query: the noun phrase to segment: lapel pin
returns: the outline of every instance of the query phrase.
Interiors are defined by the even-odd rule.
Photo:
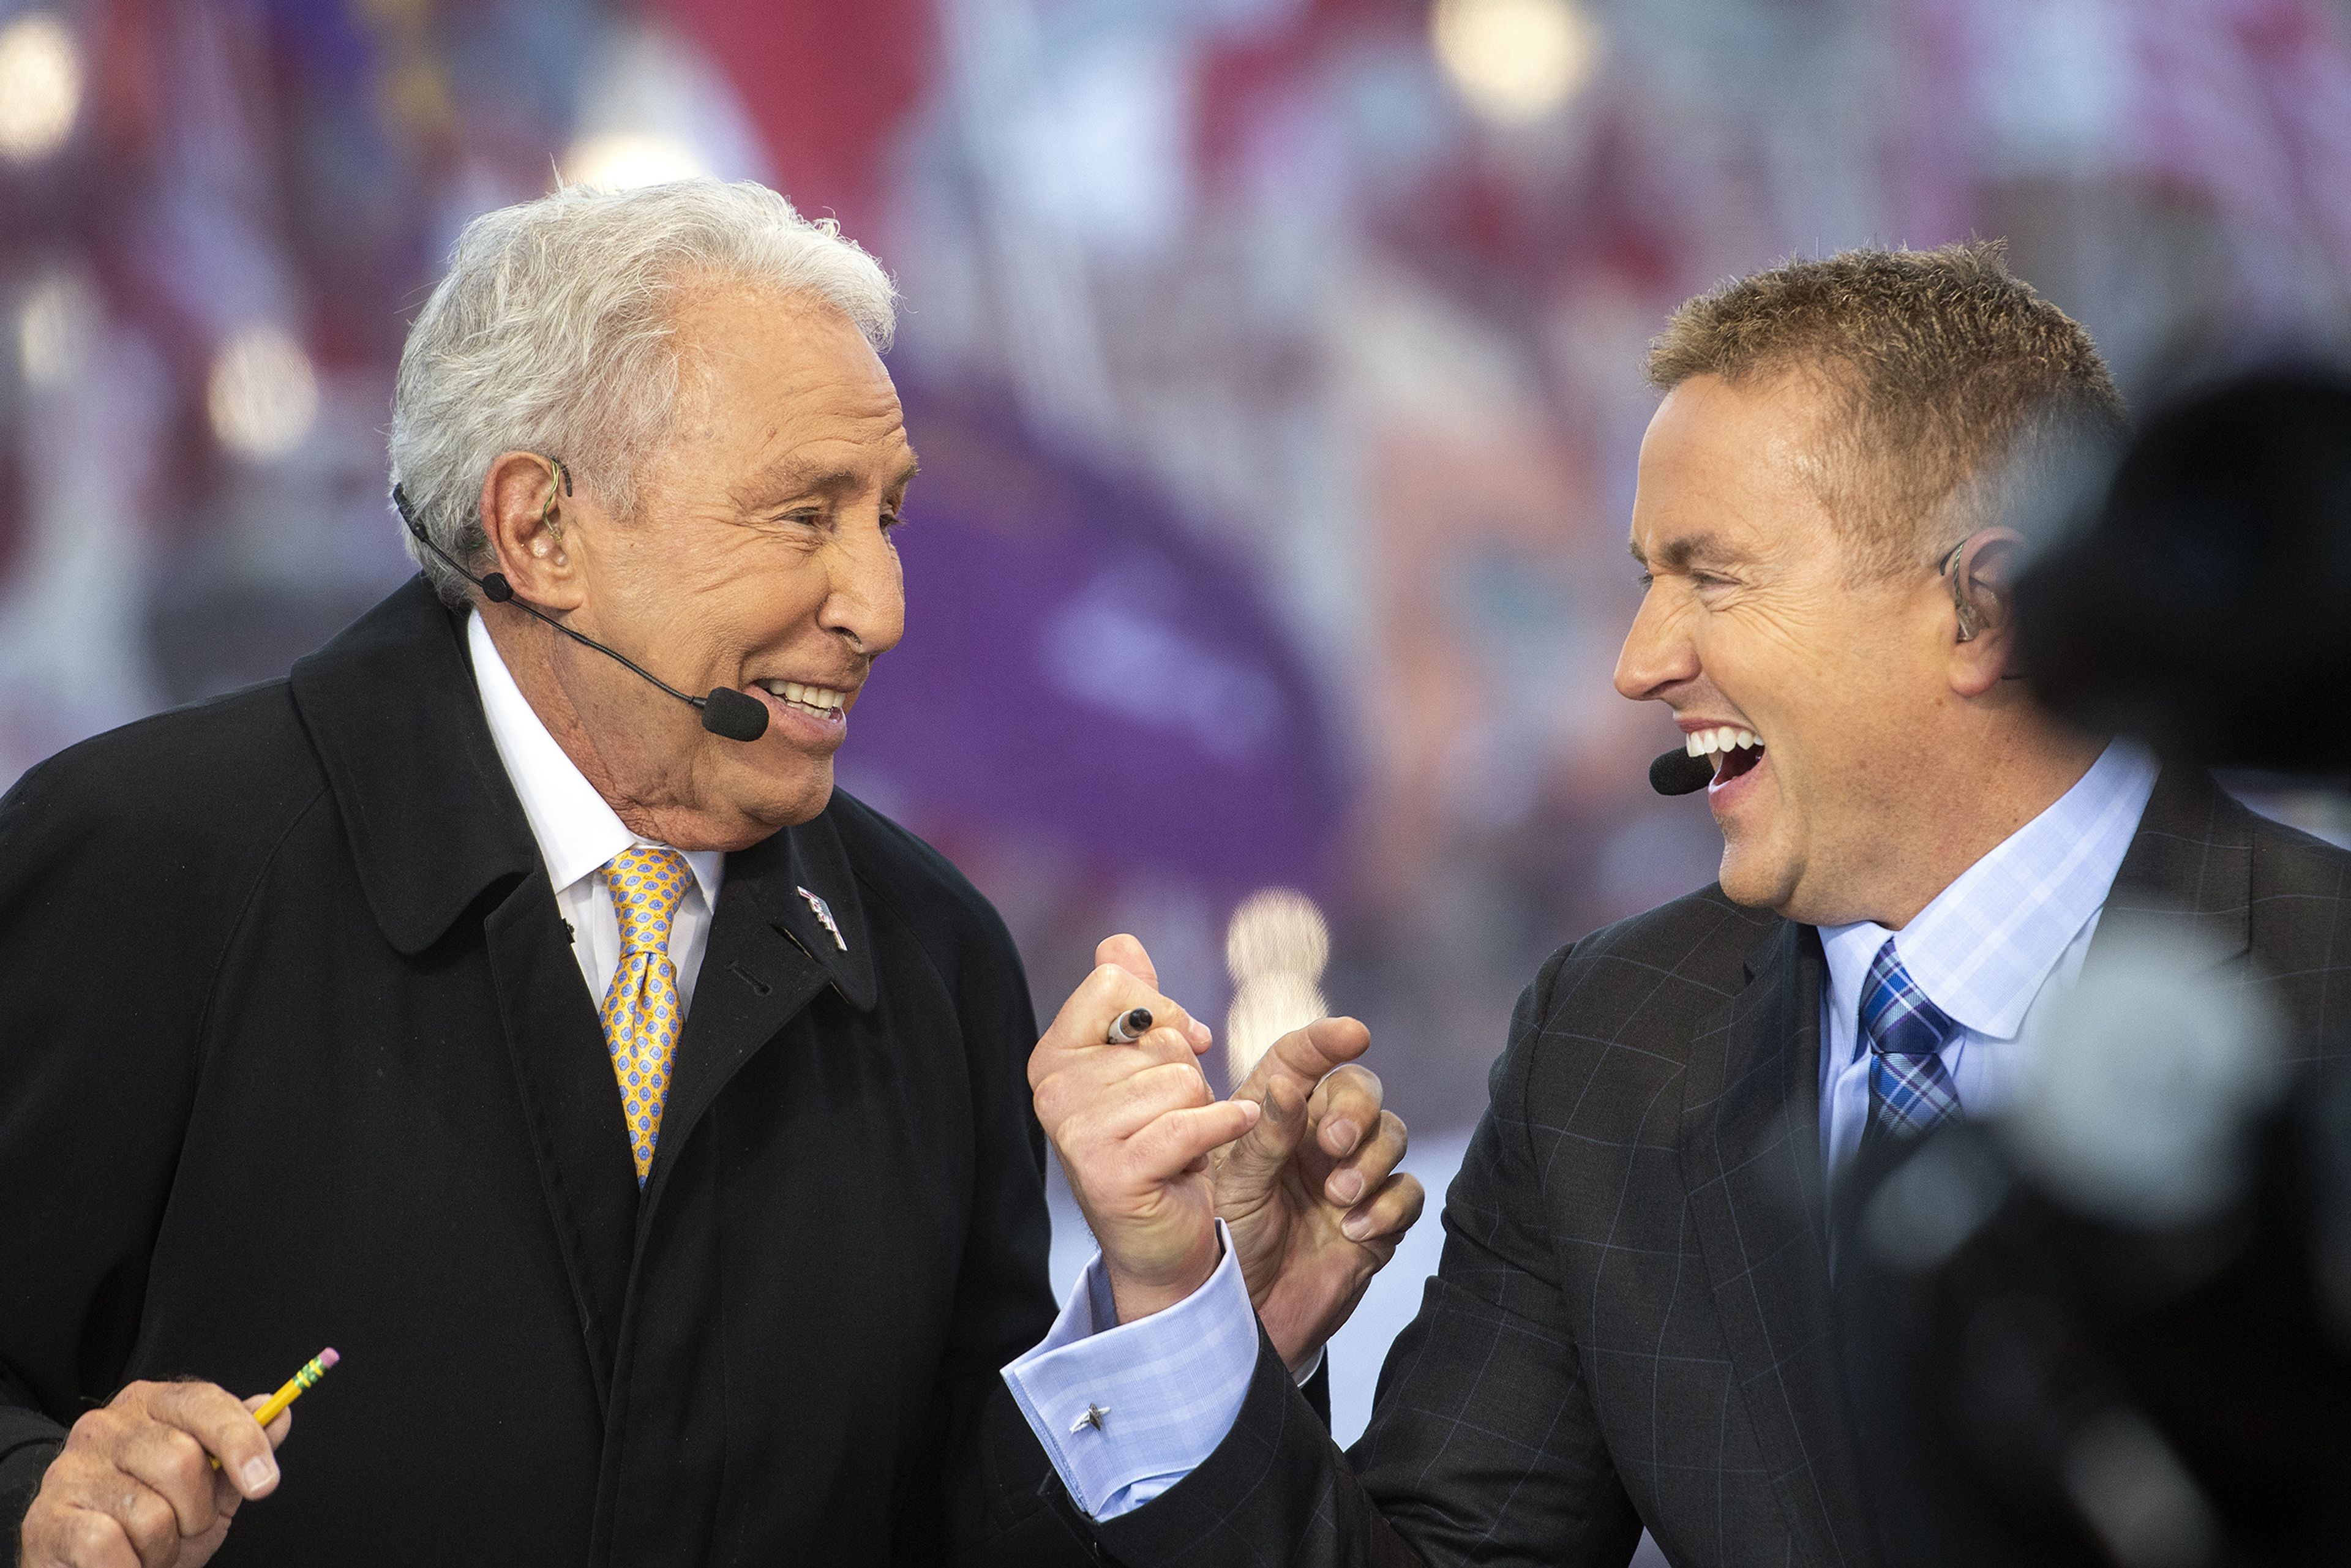
[[[840,950],[848,951],[847,945],[825,900],[804,886],[800,886],[796,890],[809,904],[825,930],[831,936]]]

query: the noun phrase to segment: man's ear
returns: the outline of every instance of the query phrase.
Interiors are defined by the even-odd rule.
[[[1960,695],[1980,696],[2007,676],[2014,651],[2011,585],[2022,551],[2023,538],[2012,529],[1996,527],[1973,533],[1954,551],[1945,574],[1949,585],[1953,609],[1952,686]]]
[[[564,508],[568,500],[563,468],[552,459],[534,453],[511,451],[500,454],[488,467],[479,502],[479,512],[496,570],[504,574],[518,598],[549,610],[576,610],[581,601],[581,589],[565,538]]]

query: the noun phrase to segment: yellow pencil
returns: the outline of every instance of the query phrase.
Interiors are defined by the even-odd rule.
[[[317,1383],[327,1370],[337,1364],[340,1359],[339,1353],[330,1346],[306,1364],[263,1405],[253,1412],[256,1423],[265,1427],[289,1406],[303,1392]],[[213,1469],[219,1469],[219,1462],[216,1457],[212,1462]]]

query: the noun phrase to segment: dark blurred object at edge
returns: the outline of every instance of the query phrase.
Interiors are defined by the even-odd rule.
[[[2173,402],[2147,421],[2090,510],[2026,571],[2017,589],[2022,664],[2043,701],[2093,730],[2140,736],[2167,756],[2217,767],[2335,774],[2351,768],[2351,376],[2326,368],[2276,368],[2238,376]]]
[[[2346,1041],[2297,1039],[2258,976],[2169,928],[2116,934],[2064,1006],[2023,1095],[1998,1119],[1950,1124],[1918,1143],[1874,1151],[1838,1185],[1836,1302],[1849,1386],[1889,1561],[1900,1566],[2199,1568],[2351,1563],[2351,1089],[2339,1071]],[[2149,740],[2173,763],[2337,776],[2351,767],[2351,382],[2332,370],[2294,368],[2240,374],[2172,402],[2148,420],[2016,589],[2022,664],[2043,701],[2087,727]]]

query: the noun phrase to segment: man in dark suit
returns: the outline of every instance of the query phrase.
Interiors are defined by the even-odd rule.
[[[1418,1318],[1393,1347],[1364,1441],[1343,1456],[1316,1427],[1268,1344],[1230,1366],[1179,1351],[1155,1326],[1181,1320],[1186,1343],[1218,1344],[1238,1287],[1102,1214],[1101,1273],[1140,1277],[1153,1292],[1008,1370],[1015,1385],[1100,1342],[1156,1363],[1172,1397],[1126,1418],[1167,1428],[1147,1451],[1108,1422],[1063,1439],[1055,1465],[1105,1552],[1125,1564],[1624,1564],[1645,1526],[1682,1568],[1880,1563],[1867,1454],[1856,1452],[1831,1339],[1832,1184],[1865,1145],[1918,1134],[1953,1114],[1995,1113],[2063,1041],[2036,1032],[2085,965],[2138,930],[2199,937],[2214,986],[2268,988],[2306,1037],[2341,1030],[2351,989],[2351,855],[2250,814],[2199,773],[2055,723],[2010,674],[2008,491],[2045,473],[2074,434],[2118,429],[2121,404],[2085,333],[2009,274],[1994,245],[1791,263],[1685,305],[1651,352],[1663,400],[1644,443],[1631,536],[1647,590],[1615,671],[1622,694],[1670,706],[1692,751],[1715,764],[1708,797],[1725,840],[1719,884],[1593,934],[1554,955],[1522,998],[1483,1120],[1447,1201],[1445,1253]],[[1081,1113],[1104,1059],[1074,1026],[1055,1025],[1032,1060],[1041,1117],[1081,1193],[1111,1152]],[[1060,1413],[1034,1397],[1023,1406],[1042,1437]]]
[[[570,191],[476,220],[409,339],[395,402],[392,457],[425,572],[282,680],[99,737],[34,768],[0,804],[0,1531],[28,1563],[1054,1563],[1089,1556],[1040,1495],[1046,1466],[998,1375],[1050,1322],[1041,1144],[1021,1074],[1037,1033],[1019,958],[994,912],[941,856],[831,785],[849,707],[904,622],[893,528],[914,462],[877,348],[890,326],[891,286],[869,257],[758,186],[691,183],[616,194]],[[1267,1181],[1222,1189],[1289,1354],[1307,1360],[1394,1238],[1345,1239],[1323,1195]],[[329,1343],[343,1355],[284,1457],[228,1389],[266,1390]],[[1190,1063],[1207,1039],[1123,950],[1098,982],[1156,1015],[1145,1049]],[[1228,1139],[1274,1082],[1292,1097],[1363,1042],[1353,1035],[1322,1056],[1287,1051],[1234,1102],[1198,1107]],[[765,722],[732,738],[573,633]],[[1359,1139],[1340,1161],[1410,1219],[1394,1134]],[[1319,1091],[1336,1114],[1384,1130],[1375,1082],[1356,1069]]]

